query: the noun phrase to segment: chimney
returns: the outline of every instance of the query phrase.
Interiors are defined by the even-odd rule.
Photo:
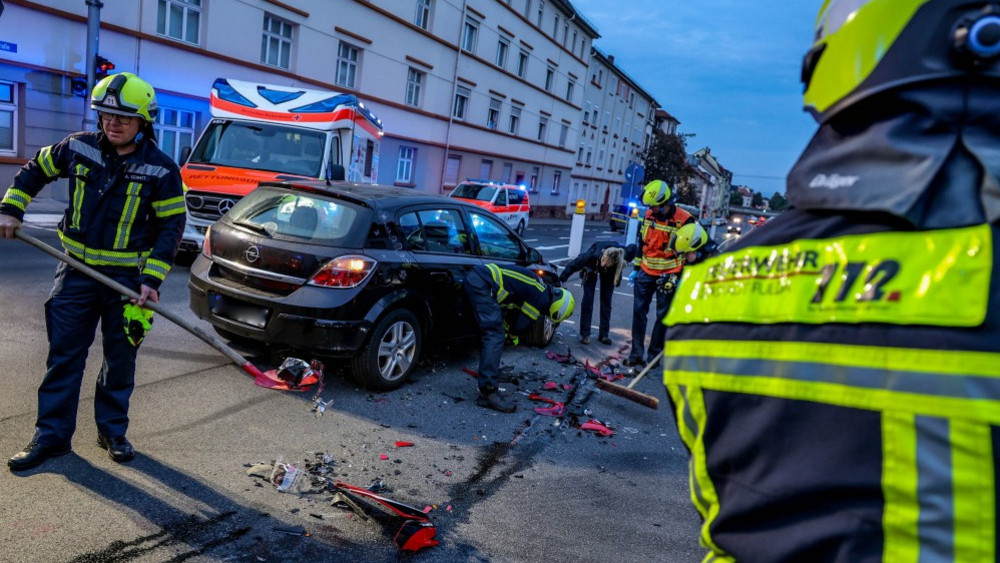
[[[609,64],[614,65],[615,59],[614,55],[608,55],[607,59],[608,57]]]

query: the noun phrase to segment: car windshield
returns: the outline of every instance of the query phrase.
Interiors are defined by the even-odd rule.
[[[339,246],[356,246],[359,233],[367,233],[367,225],[360,227],[369,221],[371,213],[365,208],[352,203],[325,197],[318,194],[265,186],[256,189],[238,202],[226,216],[231,223],[272,237],[305,240],[311,243]]]
[[[324,154],[324,133],[277,125],[223,120],[213,120],[193,151],[189,163],[210,164],[319,178]]]
[[[449,196],[454,197],[491,202],[498,188],[494,186],[479,184],[459,184]]]

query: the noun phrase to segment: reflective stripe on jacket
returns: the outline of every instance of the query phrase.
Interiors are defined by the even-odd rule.
[[[69,178],[69,203],[59,227],[62,244],[69,254],[94,267],[124,267],[141,269],[142,283],[157,289],[169,271],[184,227],[185,209],[178,166],[150,140],[140,142],[133,153],[119,157],[100,132],[83,132],[73,134],[55,145],[44,147],[20,170],[0,203],[0,212],[22,219],[31,200],[43,187],[59,178]]]
[[[682,226],[694,220],[688,212],[681,208],[675,206],[674,211],[670,218],[660,222],[654,218],[652,210],[647,210],[645,217],[640,227],[638,235],[640,239],[637,264],[650,275],[657,276],[681,271],[684,265],[683,257],[670,250],[669,244],[678,229]]]
[[[510,310],[516,310],[521,313],[511,325],[511,333],[516,334],[523,334],[531,324],[543,314],[547,314],[553,300],[552,289],[529,269],[515,265],[506,265],[502,266],[492,263],[485,264],[491,280],[497,285],[497,300],[503,308]]]
[[[728,253],[686,268],[667,321],[664,375],[681,438],[692,454],[689,467],[693,501],[704,520],[700,540],[711,551],[706,560],[767,561],[997,561],[998,459],[1000,455],[1000,293],[995,246],[999,230],[986,225],[934,231],[891,231],[885,226],[791,210]]]

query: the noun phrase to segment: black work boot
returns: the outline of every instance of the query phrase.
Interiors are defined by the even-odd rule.
[[[134,457],[134,448],[125,436],[121,436],[110,438],[98,434],[98,445],[102,448],[106,449],[110,458],[114,461],[120,463],[131,461]]]
[[[43,444],[38,442],[37,438],[33,438],[31,442],[20,452],[8,459],[7,464],[11,471],[17,471],[30,469],[39,465],[49,458],[60,456],[67,454],[71,451],[71,447],[69,443],[63,443]]]
[[[604,345],[612,345],[613,341],[607,336],[600,336],[602,337],[598,337],[598,342]]]
[[[512,413],[516,411],[516,406],[513,399],[505,389],[487,387],[479,390],[479,394],[476,401],[478,405],[505,413]]]
[[[590,337],[588,336],[581,336],[579,340],[579,342],[583,345],[589,345],[590,341]]]

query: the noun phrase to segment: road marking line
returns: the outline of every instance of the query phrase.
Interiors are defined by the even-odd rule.
[[[536,247],[536,250],[551,250],[563,248],[568,248],[568,244],[564,245],[548,246],[542,246]]]

